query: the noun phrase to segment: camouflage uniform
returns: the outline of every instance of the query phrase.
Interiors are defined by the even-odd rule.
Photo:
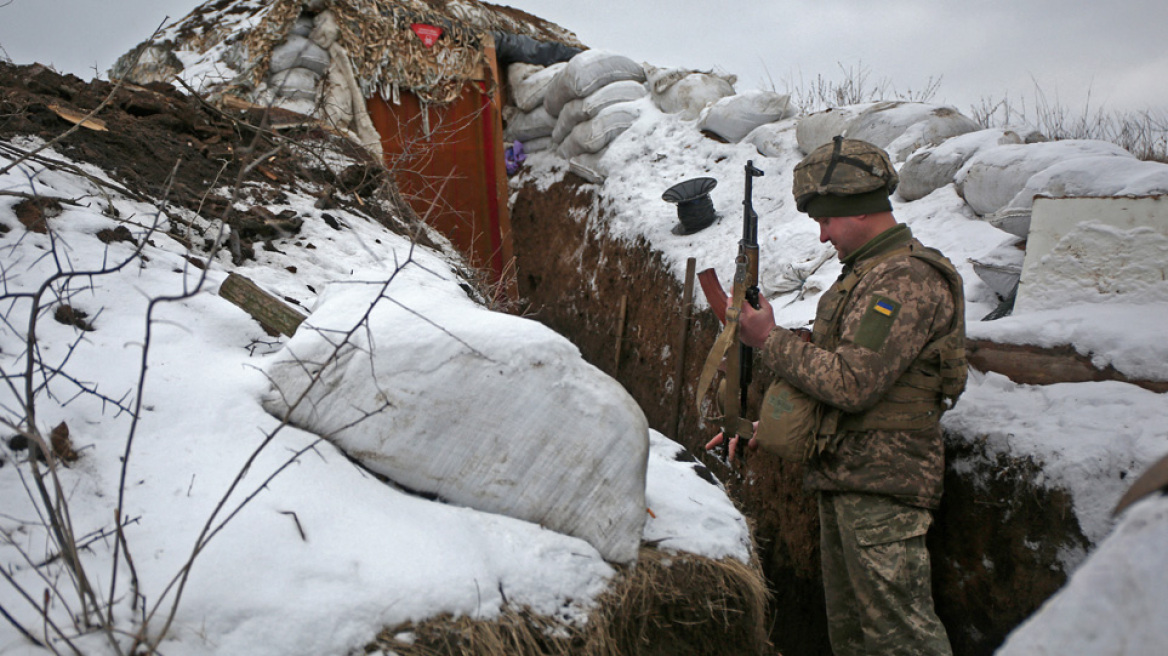
[[[820,300],[812,343],[805,343],[789,330],[772,330],[761,357],[777,374],[829,406],[818,439],[820,452],[807,465],[805,486],[820,493],[821,544],[831,641],[837,656],[857,654],[951,654],[945,630],[934,612],[925,536],[942,493],[944,455],[938,420],[942,409],[940,393],[930,389],[923,407],[912,381],[938,378],[939,365],[924,362],[922,350],[954,329],[955,318],[963,341],[963,318],[947,278],[933,264],[908,254],[908,249],[923,249],[905,225],[896,225],[844,258],[844,275]],[[840,295],[840,283],[854,267],[865,271],[849,294]]]

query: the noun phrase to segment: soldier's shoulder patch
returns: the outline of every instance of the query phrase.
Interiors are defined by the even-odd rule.
[[[888,336],[901,308],[901,303],[883,296],[875,296],[869,301],[865,312],[861,319],[854,338],[854,344],[875,351],[879,351]]]

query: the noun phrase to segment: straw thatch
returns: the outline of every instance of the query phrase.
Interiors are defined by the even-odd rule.
[[[583,48],[572,32],[510,7],[498,6],[476,0],[210,0],[166,28],[153,44],[141,44],[150,50],[133,69],[134,52],[125,54],[111,70],[111,76],[139,83],[166,80],[179,74],[185,63],[211,57],[220,71],[230,69],[234,74],[222,88],[203,90],[245,96],[265,77],[272,49],[284,41],[298,17],[330,11],[335,15],[339,29],[338,41],[349,54],[360,87],[368,98],[377,93],[394,98],[400,90],[409,90],[427,104],[444,104],[457,98],[464,83],[479,76],[487,63],[484,46],[489,34],[521,35],[542,42],[551,42]],[[409,29],[416,22],[442,27],[444,37],[428,47]]]
[[[490,620],[444,617],[384,630],[366,651],[383,651],[403,656],[702,656],[773,654],[767,639],[766,612],[768,593],[760,569],[730,558],[717,561],[690,554],[672,554],[644,547],[635,568],[623,570],[582,626],[571,625],[521,609],[511,609]]]

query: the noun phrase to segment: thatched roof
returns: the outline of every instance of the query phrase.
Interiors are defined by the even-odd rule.
[[[555,44],[575,49],[584,47],[570,31],[516,9],[473,0],[208,0],[182,19],[166,27],[144,55],[137,67],[131,70],[136,50],[123,56],[111,71],[111,76],[141,82],[167,79],[193,67],[205,67],[209,73],[199,73],[199,81],[218,88],[201,90],[245,96],[266,74],[271,50],[285,39],[301,14],[314,15],[327,10],[334,14],[339,30],[338,41],[349,54],[359,84],[367,96],[404,89],[415,93],[428,102],[443,103],[455,98],[464,82],[473,78],[486,62],[483,44],[489,34],[521,37],[538,43]],[[417,23],[439,26],[444,36],[429,47],[409,27]]]

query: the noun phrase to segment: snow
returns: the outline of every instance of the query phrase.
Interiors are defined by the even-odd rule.
[[[942,420],[945,427],[969,439],[985,440],[991,451],[1041,465],[1040,484],[1069,491],[1077,520],[1096,553],[1062,553],[1062,563],[1069,572],[1082,565],[1082,571],[1033,623],[1019,630],[1021,648],[1007,653],[1097,654],[1099,644],[1122,645],[1104,654],[1161,654],[1165,638],[1162,620],[1147,621],[1149,609],[1162,608],[1167,560],[1161,547],[1168,502],[1162,495],[1147,499],[1117,519],[1110,512],[1136,477],[1168,452],[1168,397],[1122,382],[1072,383],[1043,386],[1019,385],[998,374],[973,372],[964,396]],[[714,267],[724,287],[730,289],[741,224],[746,161],[750,161],[766,173],[753,181],[753,206],[759,217],[760,289],[774,303],[778,324],[792,329],[810,323],[818,296],[841,271],[832,248],[819,242],[816,223],[796,211],[791,194],[792,168],[804,156],[797,146],[797,120],[774,122],[754,143],[724,144],[701,136],[689,122],[646,106],[635,124],[608,146],[599,163],[609,173],[600,190],[600,203],[610,220],[588,226],[619,239],[650,241],[679,280],[683,279],[687,257],[696,258],[697,270]],[[951,182],[912,202],[893,195],[894,214],[924,243],[944,251],[965,278],[969,337],[1011,344],[1070,345],[1102,368],[1108,365],[1133,378],[1168,381],[1168,353],[1162,335],[1168,320],[1168,304],[1159,290],[1129,302],[1129,298],[1085,297],[1086,283],[1048,290],[1047,306],[990,322],[978,321],[996,307],[1000,299],[974,272],[973,265],[1017,238],[981,219]],[[1061,158],[1103,152],[1119,163],[1131,156],[1108,143],[1080,142],[1025,145],[999,145],[1000,133],[959,137],[962,151],[975,151],[983,176],[994,175],[991,189],[1011,187],[1003,203],[1024,186],[1029,176]],[[719,217],[710,228],[684,237],[669,232],[678,219],[674,208],[659,196],[677,182],[706,175],[719,181],[710,195]],[[550,185],[565,174],[563,160],[536,152],[515,184]],[[1123,234],[1124,239],[1143,239],[1153,259],[1163,234]],[[1011,179],[1003,170],[1027,161],[1037,170]],[[1028,652],[1053,632],[1061,632],[1057,648]],[[1121,584],[1101,586],[1095,582],[1118,569],[1127,577]],[[1096,630],[1109,639],[1126,630],[1138,636],[1111,642],[1097,640]],[[834,111],[842,117],[857,116],[864,106]],[[1111,607],[1108,614],[1092,615],[1088,606]],[[1105,252],[1089,265],[1107,267]],[[1039,167],[1034,161],[1049,157],[1050,162]],[[1131,170],[1160,166],[1145,163]]]
[[[135,388],[144,345],[148,299],[195,290],[188,298],[155,306],[141,420],[88,396],[75,397],[65,381],[57,380],[38,417],[42,431],[66,421],[83,458],[61,474],[79,536],[109,529],[126,436],[134,432],[124,513],[132,519],[126,531],[147,606],[174,601],[165,592],[238,473],[240,483],[210,525],[222,528],[195,562],[164,651],[169,654],[240,653],[341,653],[358,648],[382,627],[445,613],[492,618],[507,603],[578,621],[616,572],[589,543],[516,519],[419,498],[378,480],[311,433],[283,426],[260,406],[270,386],[261,372],[287,342],[267,337],[247,316],[214,294],[229,267],[219,260],[205,273],[188,265],[178,243],[158,232],[144,251],[149,261],[76,283],[74,301],[99,326],[71,350],[77,331],[41,316],[37,337],[44,357],[68,362],[78,380],[95,381],[112,400]],[[946,427],[991,449],[1040,464],[1043,484],[1070,492],[1076,517],[1092,547],[1090,554],[1065,554],[1064,566],[1077,569],[1067,587],[1011,638],[1002,653],[1101,653],[1153,653],[1168,637],[1154,610],[1164,608],[1168,500],[1154,495],[1114,519],[1110,512],[1133,478],[1168,451],[1168,397],[1120,382],[1022,386],[994,373],[974,374],[961,401],[944,419]],[[752,143],[724,144],[701,135],[692,119],[661,113],[648,98],[638,101],[639,118],[598,157],[608,176],[598,191],[606,221],[589,215],[589,229],[651,243],[679,280],[690,256],[701,270],[712,266],[728,288],[741,227],[744,166],[750,160],[766,174],[753,180],[753,205],[759,216],[762,291],[773,301],[780,325],[797,328],[812,320],[817,297],[841,271],[830,246],[819,242],[816,224],[796,211],[791,195],[791,171],[800,158],[795,119],[777,122],[764,136],[766,156]],[[922,241],[947,253],[965,278],[970,337],[1004,342],[1071,346],[1132,376],[1168,381],[1168,360],[1160,329],[1168,320],[1168,303],[1155,296],[1136,304],[1077,300],[991,322],[979,322],[999,301],[972,266],[1013,237],[978,217],[950,183],[916,200],[893,197],[895,213]],[[53,245],[79,268],[127,256],[129,244],[102,245],[92,234],[118,224],[101,213],[105,196],[90,183],[66,172],[27,164],[0,177],[0,189],[75,199],[58,220],[56,240],[22,231],[11,216],[16,197],[0,195],[0,220],[14,229],[0,239],[7,292],[31,290],[53,270]],[[339,232],[325,226],[309,197],[290,195],[287,205],[306,217],[303,238],[317,248],[260,253],[263,260],[237,269],[270,291],[312,308],[323,289],[404,263],[411,245],[358,216],[332,211],[348,228]],[[720,489],[699,477],[694,465],[675,458],[681,447],[650,430],[644,539],[668,549],[713,557],[750,558],[746,523]],[[18,546],[36,560],[48,555],[16,466],[0,467],[1,563],[36,592],[44,586],[16,553]],[[677,182],[706,175],[719,180],[711,194],[719,219],[696,235],[673,235],[677,210],[660,195]],[[997,202],[1008,202],[1027,182],[1001,174],[1028,145],[1001,146],[976,142],[974,161],[984,163]],[[567,174],[568,163],[544,151],[531,154],[513,185],[549,186]],[[409,265],[401,284],[457,284],[446,255],[428,253]],[[22,322],[11,319],[0,332],[0,356],[5,372],[17,371],[24,347]],[[99,581],[108,582],[113,539],[105,534],[83,556]],[[147,226],[158,210],[114,195],[119,214]],[[35,613],[8,587],[2,587],[3,607],[33,627]],[[0,624],[0,653],[35,653],[8,624]],[[119,574],[118,616],[133,616],[124,568]],[[28,300],[15,299],[5,306],[8,317],[27,316]],[[1043,153],[1077,149],[1089,155],[1112,147],[1044,146]],[[15,388],[1,392],[5,416],[13,416]],[[104,643],[87,636],[86,652],[101,653]],[[252,493],[253,499],[227,524],[220,523]],[[462,318],[452,313],[441,321],[455,327]]]
[[[40,354],[104,396],[76,395],[76,386],[59,378],[38,399],[37,425],[45,432],[64,421],[81,459],[59,472],[77,534],[90,543],[81,560],[98,587],[106,591],[114,576],[112,526],[123,456],[128,452],[124,515],[129,518],[125,531],[145,609],[131,605],[126,564],[118,568],[114,612],[128,632],[144,611],[157,631],[177,597],[183,566],[200,545],[162,651],[169,654],[336,654],[359,651],[381,628],[445,614],[491,618],[509,604],[568,622],[582,622],[599,594],[607,589],[616,571],[590,543],[519,519],[419,497],[375,478],[318,435],[284,425],[261,407],[270,386],[263,367],[281,356],[287,340],[268,337],[250,317],[215,293],[230,267],[221,257],[206,272],[185,261],[183,247],[164,232],[177,217],[101,189],[64,169],[25,163],[0,177],[0,191],[65,198],[51,236],[24,231],[13,215],[19,196],[0,195],[0,223],[11,229],[1,238],[6,322],[0,330],[0,367],[8,377],[22,371],[30,300],[17,295],[34,290],[57,269],[54,251],[66,267],[84,271],[126,259],[135,248],[127,242],[104,244],[94,236],[100,230],[126,224],[139,240],[153,224],[142,258],[115,272],[72,280],[69,304],[86,312],[95,329],[84,334],[41,313],[36,330]],[[380,270],[383,280],[411,256],[411,243],[362,217],[330,209],[345,230],[330,229],[308,197],[290,193],[286,204],[306,218],[299,239],[316,247],[258,251],[262,260],[234,269],[276,294],[312,307],[317,294]],[[651,431],[645,486],[644,539],[670,551],[746,561],[751,558],[748,526],[719,485],[701,478],[693,463],[674,459],[681,446]],[[67,579],[41,579],[27,561],[41,562],[53,551],[30,502],[27,452],[9,449],[7,436],[0,447],[0,531],[0,562],[21,586],[38,598],[47,584],[62,585],[69,599]],[[414,250],[400,282],[404,292],[463,296],[448,255]],[[7,583],[0,585],[0,604],[26,628],[42,625],[31,606]],[[0,622],[0,654],[39,654],[8,621]],[[433,325],[481,321],[482,308],[450,304]],[[0,393],[4,422],[21,416],[19,380]],[[82,653],[109,653],[109,645],[96,634],[72,639]],[[148,342],[140,421],[131,421],[140,366]],[[51,615],[70,627],[66,609],[56,602]],[[432,347],[450,338],[440,330],[430,330]],[[122,220],[103,215],[108,198]],[[152,306],[149,300],[178,297]]]

